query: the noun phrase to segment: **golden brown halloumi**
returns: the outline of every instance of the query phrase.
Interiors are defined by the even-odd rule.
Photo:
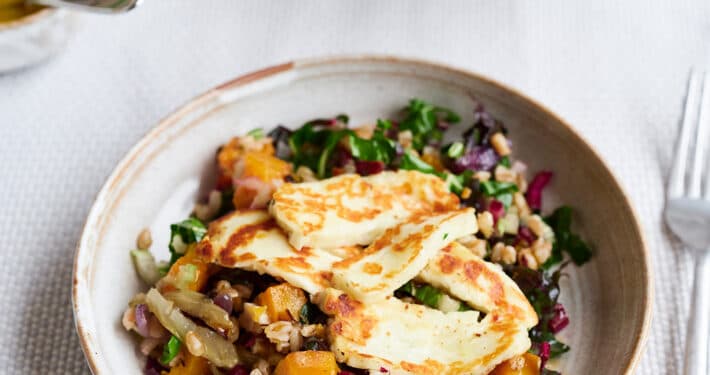
[[[281,279],[310,293],[315,293],[329,286],[329,277],[332,264],[342,259],[325,250],[304,248],[299,251],[293,248],[288,242],[285,234],[268,213],[262,210],[252,210],[250,211],[236,211],[211,223],[207,235],[197,246],[197,253],[203,258],[225,267],[238,268],[265,273]]]
[[[530,346],[526,325],[513,317],[493,311],[478,322],[479,313],[475,311],[453,312],[446,313],[421,305],[409,304],[393,297],[374,303],[361,302],[336,289],[328,289],[316,296],[316,301],[321,309],[330,316],[328,330],[331,346],[337,360],[353,367],[373,370],[386,369],[391,374],[452,375],[474,374],[488,374],[498,363],[525,352]]]
[[[468,208],[432,215],[423,215],[408,220],[388,229],[359,255],[338,262],[333,265],[333,286],[344,291],[358,300],[366,302],[381,300],[390,295],[399,287],[416,276],[442,248],[456,239],[477,232],[477,223],[474,209]]]
[[[357,245],[369,245],[388,228],[421,214],[428,214],[459,209],[459,198],[450,192],[445,182],[435,176],[415,171],[400,170],[396,172],[388,171],[366,177],[353,174],[348,174],[320,181],[295,184],[284,184],[274,194],[269,210],[281,227],[288,233],[290,242],[294,247],[329,248]]]
[[[418,280],[436,287],[465,302],[474,308],[485,313],[503,315],[528,329],[534,326],[538,323],[538,316],[515,282],[506,275],[499,266],[482,260],[465,247],[457,243],[453,242],[439,252],[417,276]]]

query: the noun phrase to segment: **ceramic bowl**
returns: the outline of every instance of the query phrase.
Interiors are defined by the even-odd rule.
[[[526,161],[532,170],[549,169],[555,171],[555,178],[544,199],[548,208],[564,202],[575,207],[577,227],[596,250],[593,260],[581,268],[568,267],[561,298],[572,321],[561,337],[573,348],[556,364],[564,374],[623,374],[632,372],[640,357],[650,320],[651,308],[650,269],[642,232],[629,201],[616,179],[592,147],[577,134],[572,127],[544,107],[514,90],[479,75],[427,62],[385,57],[348,57],[298,61],[273,67],[235,79],[211,90],[188,103],[162,121],[134,147],[118,165],[101,190],[90,212],[77,249],[74,271],[73,300],[77,330],[90,367],[95,374],[139,374],[144,360],[137,351],[135,339],[121,327],[121,315],[133,294],[145,290],[135,273],[129,255],[137,234],[144,227],[150,227],[155,238],[153,250],[159,258],[167,258],[168,224],[185,218],[197,197],[201,178],[212,163],[217,147],[232,137],[257,127],[269,128],[279,124],[297,126],[312,118],[348,113],[353,124],[367,123],[398,110],[413,96],[451,108],[464,115],[463,124],[471,123],[474,103],[481,103],[508,126],[517,158]]]
[[[64,47],[73,27],[70,14],[64,9],[46,8],[37,12],[11,22],[0,23],[0,73],[8,72],[37,64],[46,60]]]

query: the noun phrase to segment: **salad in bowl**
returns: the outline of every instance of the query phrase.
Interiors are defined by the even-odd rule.
[[[259,128],[226,141],[216,152],[216,175],[210,193],[195,205],[191,216],[170,226],[170,259],[157,263],[151,252],[151,233],[146,229],[137,236],[136,249],[130,251],[138,275],[146,284],[145,291],[133,297],[122,316],[122,326],[135,337],[138,349],[146,356],[145,374],[293,375],[298,374],[556,374],[549,362],[571,349],[556,337],[570,323],[565,308],[559,301],[559,281],[569,263],[583,265],[593,254],[583,239],[571,232],[571,207],[543,207],[543,190],[554,177],[551,171],[529,171],[524,161],[516,160],[504,125],[481,106],[475,107],[473,124],[463,125],[457,112],[413,98],[396,118],[380,119],[374,124],[351,126],[347,115],[312,120],[293,130],[281,125],[267,132]]]

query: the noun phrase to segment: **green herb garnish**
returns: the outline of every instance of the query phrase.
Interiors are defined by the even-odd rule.
[[[545,222],[552,228],[555,234],[555,239],[551,256],[543,265],[543,269],[547,269],[563,260],[563,253],[567,253],[575,264],[582,265],[592,258],[592,251],[589,245],[584,242],[579,235],[572,233],[571,229],[572,215],[572,208],[568,206],[561,206],[554,211],[551,215],[545,218]]]
[[[203,223],[196,218],[192,217],[181,222],[170,225],[171,234],[169,248],[171,255],[170,266],[185,253],[187,245],[198,242],[203,238],[207,231],[207,229]]]
[[[172,335],[168,342],[164,345],[162,354],[160,360],[161,363],[166,366],[176,357],[179,352],[181,346],[181,342],[176,336]]]
[[[460,116],[451,110],[446,108],[434,106],[420,99],[414,99],[411,100],[405,110],[406,114],[405,118],[399,125],[399,131],[404,131],[409,130],[413,136],[412,140],[413,146],[416,150],[421,151],[427,140],[432,139],[440,140],[443,136],[443,132],[437,128],[437,123],[442,120],[452,124],[460,122]]]

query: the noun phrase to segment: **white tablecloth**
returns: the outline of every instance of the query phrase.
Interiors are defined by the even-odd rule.
[[[671,154],[688,67],[705,62],[710,43],[710,4],[707,0],[631,1],[606,0],[585,2],[562,0],[534,1],[228,1],[148,0],[135,12],[120,17],[82,16],[78,31],[65,52],[41,67],[0,77],[0,227],[2,231],[0,270],[2,318],[0,322],[0,372],[18,374],[88,373],[74,330],[70,301],[72,258],[79,232],[93,198],[113,166],[142,135],[171,110],[210,87],[251,70],[297,58],[328,54],[381,53],[433,59],[479,72],[518,88],[541,101],[573,123],[601,152],[630,193],[645,227],[653,257],[655,288],[654,322],[638,374],[679,374],[692,270],[690,257],[671,240],[661,220],[663,182]]]

